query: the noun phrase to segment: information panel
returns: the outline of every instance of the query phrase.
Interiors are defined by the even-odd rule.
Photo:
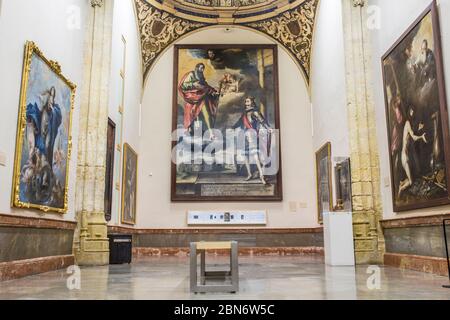
[[[187,216],[188,225],[255,225],[263,225],[263,226],[267,224],[267,216],[266,211],[188,211]]]

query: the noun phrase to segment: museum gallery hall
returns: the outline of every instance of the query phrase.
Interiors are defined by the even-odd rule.
[[[450,0],[0,0],[0,129],[0,300],[186,300],[191,303],[200,300],[450,300],[449,256],[450,228],[450,142],[448,109],[450,96]],[[180,315],[210,310],[182,308],[174,310]],[[259,313],[272,314],[272,309],[257,305]]]

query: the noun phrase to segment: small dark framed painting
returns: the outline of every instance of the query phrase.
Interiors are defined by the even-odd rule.
[[[446,99],[440,29],[436,2],[434,1],[408,29],[382,58],[389,150],[392,194],[394,211],[398,212],[449,204],[449,191],[448,187],[450,183],[448,172],[450,161],[450,146],[447,104]]]
[[[318,213],[318,219],[319,223],[323,223],[323,213],[333,211],[332,177],[331,150],[331,143],[328,142],[320,149],[316,153],[316,167],[317,189]]]
[[[106,221],[111,221],[112,215],[112,201],[113,195],[114,173],[114,166],[115,150],[116,126],[114,122],[108,117],[107,141],[106,152],[106,161],[105,184],[105,192],[104,203],[105,217]]]
[[[334,170],[335,181],[336,201],[335,211],[343,211],[350,212],[352,209],[352,196],[351,179],[351,175],[350,158],[347,158],[336,163]]]

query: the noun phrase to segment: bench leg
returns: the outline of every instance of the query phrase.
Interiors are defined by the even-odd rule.
[[[196,245],[195,243],[191,243],[190,248],[190,291],[196,293],[197,287],[197,254]]]
[[[238,243],[236,242],[232,242],[231,255],[231,268],[232,282],[233,292],[238,292],[239,290],[239,273],[238,252]]]
[[[200,276],[201,281],[201,285],[205,285],[206,283],[206,252],[207,251],[203,250],[201,252],[201,262],[200,269],[201,276]]]

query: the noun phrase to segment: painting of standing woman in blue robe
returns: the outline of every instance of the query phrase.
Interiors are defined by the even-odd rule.
[[[71,144],[71,118],[75,89],[75,85],[62,76],[60,68],[57,63],[47,60],[34,43],[28,41],[26,46],[20,103],[14,177],[13,206],[21,208],[32,208],[44,211],[52,211],[64,214],[68,208],[68,174]]]

